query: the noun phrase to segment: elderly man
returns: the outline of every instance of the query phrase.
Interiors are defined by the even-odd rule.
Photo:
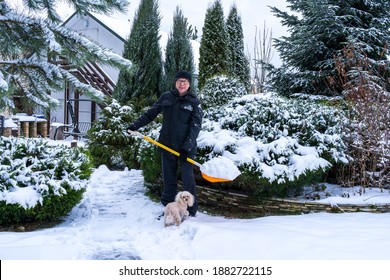
[[[162,94],[159,98],[146,112],[131,124],[128,129],[134,131],[150,123],[161,113],[163,117],[162,126],[159,137],[159,142],[172,149],[181,153],[179,158],[171,153],[161,149],[162,157],[162,169],[164,188],[161,198],[161,202],[165,207],[168,203],[173,202],[178,191],[177,178],[178,167],[180,162],[182,176],[183,188],[193,194],[195,198],[195,202],[193,206],[188,208],[190,216],[195,216],[198,208],[198,203],[196,197],[196,187],[193,168],[193,165],[186,160],[187,157],[194,158],[196,153],[197,145],[197,138],[201,128],[203,114],[199,100],[191,90],[191,86],[192,78],[189,72],[181,70],[175,74],[175,88]]]

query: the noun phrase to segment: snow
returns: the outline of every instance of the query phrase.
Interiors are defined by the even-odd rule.
[[[22,188],[15,186],[13,190],[9,192],[4,191],[1,196],[3,196],[1,200],[3,200],[10,204],[18,204],[22,206],[23,208],[27,208],[36,206],[38,202],[42,204],[42,198],[40,195],[33,186]],[[22,181],[26,178],[21,178],[20,174],[17,179]]]
[[[0,89],[4,90],[4,91],[8,90],[8,84],[4,79],[4,77],[2,73],[0,73]]]
[[[156,219],[163,211],[163,206],[147,197],[142,172],[138,170],[111,171],[104,164],[94,171],[83,199],[60,224],[51,228],[37,230],[32,232],[0,232],[0,260],[127,260],[131,259],[154,260],[380,260],[388,260],[390,256],[390,241],[388,237],[390,230],[390,213],[342,213],[338,214],[316,213],[297,215],[259,217],[251,219],[234,219],[210,215],[202,210],[202,205],[196,217],[190,217],[179,226],[164,227],[163,220]],[[390,196],[388,191],[381,192],[377,189],[366,189],[365,193],[358,194],[359,188],[344,190],[336,186],[328,185],[329,196],[317,201],[319,203],[343,204],[347,203],[364,204],[390,203]],[[223,165],[227,162],[222,158],[217,158]]]
[[[310,170],[328,167],[331,163],[320,157],[315,147],[308,147],[300,145],[297,140],[290,137],[282,137],[269,143],[264,144],[250,137],[241,137],[235,132],[224,129],[219,130],[216,128],[213,132],[201,131],[198,138],[198,143],[199,147],[213,147],[214,153],[222,153],[222,155],[238,165],[249,164],[256,162],[262,172],[262,176],[266,178],[271,182],[276,180],[283,182],[284,179],[279,177],[285,174],[291,180]],[[287,154],[290,158],[288,165],[276,162],[267,165],[263,163],[263,158],[271,160],[271,154]],[[234,153],[224,149],[234,143],[236,145]],[[291,147],[295,147],[295,154],[289,155]],[[287,157],[283,159],[287,160]],[[278,159],[282,160],[283,158]]]
[[[206,174],[211,177],[218,178],[226,179],[231,181],[241,174],[241,173],[237,167],[235,166],[234,162],[227,158],[222,156],[220,156],[212,159],[208,161],[201,166],[201,169],[202,173]]]
[[[4,121],[4,127],[13,128],[17,128],[18,126],[19,125],[15,124],[11,118],[6,118]]]

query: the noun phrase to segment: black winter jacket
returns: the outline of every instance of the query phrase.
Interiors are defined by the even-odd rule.
[[[177,151],[183,149],[193,155],[195,155],[197,146],[196,140],[201,129],[203,113],[199,99],[190,91],[184,96],[180,97],[179,93],[175,88],[173,90],[163,93],[155,103],[141,116],[133,123],[137,129],[146,125],[153,121],[159,113],[163,113],[163,120],[162,127],[160,131],[159,142]]]

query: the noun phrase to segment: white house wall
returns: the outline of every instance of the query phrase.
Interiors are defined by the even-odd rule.
[[[119,39],[119,35],[114,34],[112,30],[105,26],[88,15],[80,17],[81,16],[74,16],[66,22],[65,26],[74,30],[81,33],[104,47],[109,49],[115,53],[123,56],[124,44],[124,38]],[[105,66],[101,66],[104,72],[116,83],[117,79],[118,79],[119,71],[115,68]]]
[[[102,23],[89,15],[79,16],[74,14],[65,22],[65,26],[82,34],[103,47],[109,49],[116,54],[123,55],[124,43],[125,40]],[[51,110],[50,117],[51,122],[57,122],[64,123],[64,110],[66,106],[65,94],[64,91],[59,91],[55,92],[52,92],[52,97],[59,100],[60,106],[55,110]],[[79,121],[90,121],[91,117],[90,108],[90,104],[86,104],[89,102],[80,102]],[[100,67],[111,80],[116,84],[119,74],[119,69],[104,65]],[[71,88],[69,99],[74,98],[74,93]],[[99,117],[100,108],[96,107],[96,116]],[[89,97],[84,95],[79,97],[85,99],[90,99]]]

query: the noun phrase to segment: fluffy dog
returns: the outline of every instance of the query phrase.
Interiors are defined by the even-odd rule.
[[[186,191],[182,191],[177,194],[175,198],[175,201],[167,204],[164,213],[164,221],[165,227],[176,224],[176,226],[179,226],[183,220],[187,217],[188,217],[189,213],[187,209],[188,205],[189,207],[193,206],[194,202],[194,197],[190,192]]]

